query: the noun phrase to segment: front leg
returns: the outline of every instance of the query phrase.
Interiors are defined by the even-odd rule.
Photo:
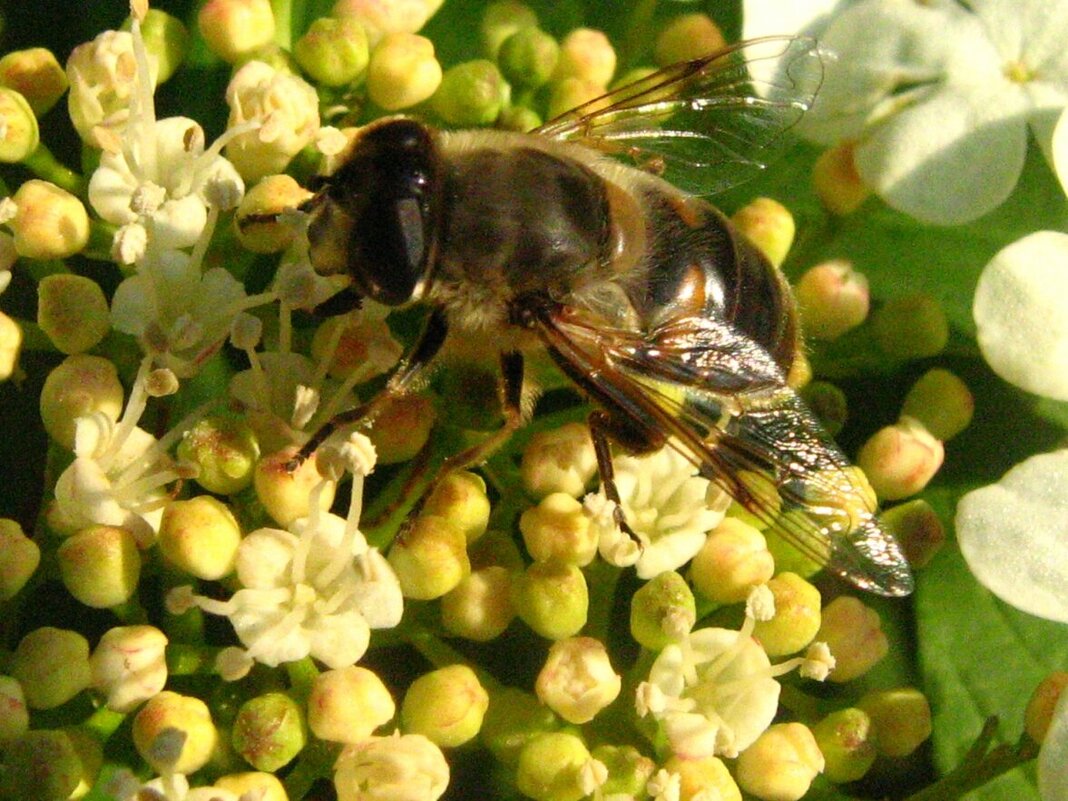
[[[620,529],[636,542],[641,543],[640,539],[627,523],[615,479],[615,475],[610,448],[610,439],[618,442],[624,449],[633,454],[649,453],[663,447],[666,439],[657,432],[643,428],[627,418],[615,417],[605,410],[595,410],[588,415],[588,424],[593,444],[600,479],[607,499],[614,504],[613,516]]]

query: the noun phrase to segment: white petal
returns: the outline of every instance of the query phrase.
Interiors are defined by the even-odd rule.
[[[1043,801],[1062,801],[1068,797],[1068,692],[1063,692],[1055,709],[1054,715],[1039,754],[1037,767],[1039,792]]]
[[[204,202],[198,195],[187,195],[180,198],[167,200],[151,217],[152,225],[150,231],[152,247],[168,250],[189,247],[196,243],[207,221],[207,210]]]
[[[117,330],[139,337],[145,330],[146,324],[155,319],[155,307],[152,299],[154,295],[151,280],[145,275],[137,274],[123,280],[117,288],[112,300],[111,317],[112,324]]]
[[[339,669],[356,663],[365,653],[369,643],[370,629],[362,616],[354,610],[317,619],[306,629],[311,641],[310,654],[332,669]]]
[[[88,196],[91,205],[102,218],[117,225],[127,224],[136,220],[136,215],[130,208],[132,195],[138,184],[137,180],[130,171],[123,156],[116,153],[105,153],[101,155],[100,165],[90,178]]]
[[[1065,82],[1068,78],[1068,51],[1065,47],[1065,37],[1068,32],[1068,5],[1061,0],[970,0],[968,4],[982,23],[987,35],[1005,59],[1019,61],[1044,79]]]
[[[984,269],[977,286],[973,303],[973,316],[976,322],[978,343],[985,358],[995,372],[1006,380],[1030,392],[1060,400],[1068,400],[1068,233],[1041,231],[1027,236],[1001,250]]]
[[[1068,110],[1061,113],[1053,130],[1051,142],[1049,148],[1051,156],[1050,161],[1065,193],[1068,194]]]
[[[988,589],[1007,603],[1036,616],[1068,623],[1068,525],[1068,449],[1029,458],[1009,471],[998,483],[968,493],[959,503],[956,518],[957,535],[963,555],[974,575]]]

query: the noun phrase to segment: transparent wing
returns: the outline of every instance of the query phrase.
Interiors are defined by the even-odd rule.
[[[786,143],[784,135],[811,105],[823,78],[823,64],[815,40],[809,38],[771,37],[742,42],[703,58],[675,64],[571,110],[535,129],[535,133],[584,145],[629,159],[637,166],[659,172],[681,188],[699,194],[715,193],[747,180],[773,162]],[[749,67],[760,61],[777,65],[770,80],[754,80]]]
[[[571,374],[587,376],[581,383],[613,413],[625,415],[639,425],[656,427],[699,471],[805,555],[862,588],[893,597],[912,592],[912,575],[896,541],[882,528],[876,516],[872,491],[793,391],[786,386],[776,365],[760,346],[720,322],[699,317],[678,318],[648,333],[606,328],[571,314],[544,312],[538,319],[539,329],[553,356],[568,367]]]

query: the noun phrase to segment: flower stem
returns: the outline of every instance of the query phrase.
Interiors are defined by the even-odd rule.
[[[271,4],[275,23],[275,41],[277,45],[286,50],[291,50],[292,44],[293,14],[295,10],[294,6],[304,6],[299,0],[271,0]]]
[[[42,142],[31,155],[21,162],[38,177],[51,182],[73,194],[83,197],[86,189],[85,181],[82,176],[60,163],[46,146]]]

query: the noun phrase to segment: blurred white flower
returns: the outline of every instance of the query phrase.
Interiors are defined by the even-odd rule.
[[[449,766],[440,748],[421,734],[397,735],[372,737],[344,748],[336,763],[334,782],[339,801],[436,801],[444,792],[449,782]]]

